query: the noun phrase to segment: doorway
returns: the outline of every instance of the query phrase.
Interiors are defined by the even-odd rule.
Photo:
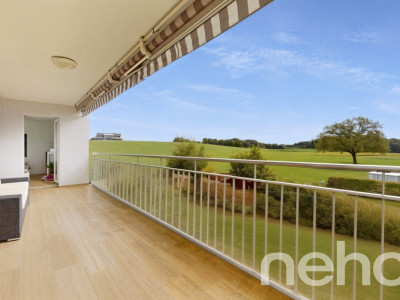
[[[57,181],[57,154],[58,118],[56,118],[25,116],[24,123],[24,146],[25,176],[30,177],[30,188],[41,188],[56,187],[58,186]]]

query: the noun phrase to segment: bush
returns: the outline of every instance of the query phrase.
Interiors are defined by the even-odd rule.
[[[249,206],[245,206],[245,214],[250,215],[254,214],[253,213],[253,208],[250,204]]]
[[[187,138],[181,137],[177,137],[175,138],[174,138],[173,142],[191,142],[191,140]]]
[[[254,178],[254,166],[250,164],[238,163],[231,163],[230,173],[236,176],[250,178]],[[252,147],[247,151],[241,152],[232,156],[231,158],[237,159],[260,160],[265,160],[261,152],[261,148],[257,147]],[[257,179],[275,180],[275,176],[271,170],[265,165],[257,165],[256,172]]]
[[[207,166],[201,169],[202,172],[211,173],[217,173],[216,168],[212,165],[208,164]]]
[[[196,142],[190,141],[185,142],[177,143],[172,153],[175,156],[201,157],[205,157],[205,150],[203,146],[197,148]],[[172,159],[168,159],[167,166],[173,168],[183,169],[188,170],[195,170],[195,161],[189,160],[184,160],[173,158]],[[207,161],[197,161],[197,170],[201,170],[207,166]]]

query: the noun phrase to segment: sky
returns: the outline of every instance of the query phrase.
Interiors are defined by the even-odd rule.
[[[235,138],[254,139],[266,143],[290,144],[315,138],[324,126],[353,117],[364,116],[381,123],[387,138],[400,138],[400,0],[365,1],[276,0],[253,15],[205,45],[159,71],[97,110],[90,115],[90,137],[95,136],[96,132],[121,132],[124,140],[153,141],[171,141],[179,135],[201,141],[204,137],[223,139]]]

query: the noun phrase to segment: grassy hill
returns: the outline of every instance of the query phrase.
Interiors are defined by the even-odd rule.
[[[174,142],[153,142],[131,141],[90,141],[90,158],[93,152],[112,153],[146,154],[165,155],[171,155],[174,148]],[[301,183],[318,184],[322,181],[327,181],[328,176],[346,176],[354,178],[368,178],[367,172],[344,171],[283,167],[271,166],[270,168],[275,172],[279,180]],[[351,155],[333,152],[319,153],[311,149],[291,149],[275,150],[263,149],[262,151],[267,160],[290,161],[332,163],[352,163]],[[359,164],[400,165],[400,154],[390,153],[385,155],[367,153],[369,154],[359,154]],[[204,146],[208,157],[228,158],[233,154],[246,150],[241,148],[213,145],[199,144]],[[228,172],[231,164],[223,163],[212,163],[219,172]],[[140,162],[159,163],[159,160],[154,160],[144,159]],[[164,160],[163,164],[167,163]]]

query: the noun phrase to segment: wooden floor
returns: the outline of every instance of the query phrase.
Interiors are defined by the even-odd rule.
[[[259,281],[185,239],[90,186],[80,186],[50,189],[39,189],[31,190],[31,204],[27,211],[22,240],[0,243],[0,299],[241,299],[287,299],[282,294],[267,286],[261,286]]]
[[[57,184],[54,182],[44,182],[41,178],[47,174],[31,174],[30,177],[30,188],[38,188],[53,187],[57,187]]]

